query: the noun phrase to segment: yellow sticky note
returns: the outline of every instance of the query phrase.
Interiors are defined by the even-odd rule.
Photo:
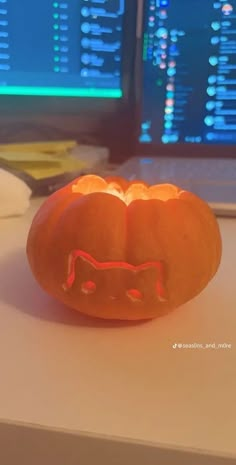
[[[35,179],[44,179],[60,175],[64,173],[71,172],[75,171],[76,172],[82,171],[85,166],[85,162],[80,161],[65,153],[62,153],[54,155],[39,153],[31,152],[27,153],[7,152],[0,152],[0,163],[2,159],[2,162],[10,167],[15,169],[21,172],[25,172],[31,176]]]
[[[55,157],[52,155],[47,154],[38,152],[8,152],[1,152],[0,150],[0,159],[13,163],[32,162],[37,163],[41,162],[48,163],[52,161],[55,161]]]
[[[50,166],[46,167],[38,166],[31,167],[31,168],[27,167],[24,171],[35,179],[37,180],[44,179],[61,175],[65,173],[74,172],[82,172],[83,168],[84,168],[85,164],[76,160],[64,160],[57,166],[53,166],[55,167]]]
[[[74,140],[63,140],[61,141],[47,141],[27,143],[5,144],[0,144],[0,151],[9,152],[21,152],[25,153],[30,152],[51,152],[55,153],[56,152],[69,150],[75,147],[78,143]]]

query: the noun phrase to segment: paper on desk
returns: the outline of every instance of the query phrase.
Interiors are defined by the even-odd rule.
[[[52,161],[55,159],[55,155],[51,155],[41,152],[36,152],[38,151],[32,152],[19,152],[15,151],[9,152],[1,152],[0,150],[0,158],[8,161],[17,163],[20,162],[32,162],[36,163],[41,162],[47,162],[47,163]]]
[[[60,140],[58,141],[44,141],[25,143],[4,144],[0,144],[0,152],[23,152],[24,154],[28,152],[56,153],[60,151],[65,151],[74,148],[78,143],[74,140]]]
[[[0,218],[4,218],[14,216],[19,216],[25,213],[29,206],[30,198],[32,191],[23,181],[19,179],[15,176],[0,168]]]
[[[38,152],[0,152],[0,160],[11,168],[29,175],[36,180],[44,179],[54,177],[65,173],[82,171],[86,165],[86,163],[75,158],[64,152],[51,155]]]

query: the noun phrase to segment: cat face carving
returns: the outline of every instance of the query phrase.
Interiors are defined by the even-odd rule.
[[[167,302],[167,294],[164,281],[164,263],[161,261],[150,261],[137,265],[133,265],[126,262],[115,261],[99,262],[87,252],[77,249],[69,253],[68,262],[68,266],[66,279],[62,286],[64,292],[69,292],[76,288],[79,292],[81,296],[87,296],[87,298],[103,298],[104,301],[111,300],[127,299],[130,303],[137,304],[155,300],[161,302]]]

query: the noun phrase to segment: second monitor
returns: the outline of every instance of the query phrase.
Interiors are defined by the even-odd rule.
[[[121,98],[123,94],[122,76],[124,37],[123,29],[126,4],[125,0],[112,0],[105,2],[90,0],[42,0],[36,3],[31,0],[0,0],[0,95],[17,95],[83,97]]]

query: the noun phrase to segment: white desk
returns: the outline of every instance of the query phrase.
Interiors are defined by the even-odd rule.
[[[233,456],[232,464],[236,462],[236,220],[230,219],[219,220],[223,239],[223,257],[220,269],[216,277],[199,297],[166,317],[143,324],[114,324],[89,320],[66,308],[43,293],[33,279],[26,260],[25,245],[30,223],[40,201],[32,201],[32,207],[23,218],[0,220],[0,418],[2,422],[0,429],[0,464],[47,465],[97,464],[108,465],[168,465],[202,465],[223,464],[229,461],[199,457],[195,455],[172,453],[172,449],[196,449],[196,453],[204,451],[217,456]],[[173,343],[232,343],[231,349],[172,349]],[[22,424],[35,425],[23,429]],[[17,444],[16,451],[11,445]]]

